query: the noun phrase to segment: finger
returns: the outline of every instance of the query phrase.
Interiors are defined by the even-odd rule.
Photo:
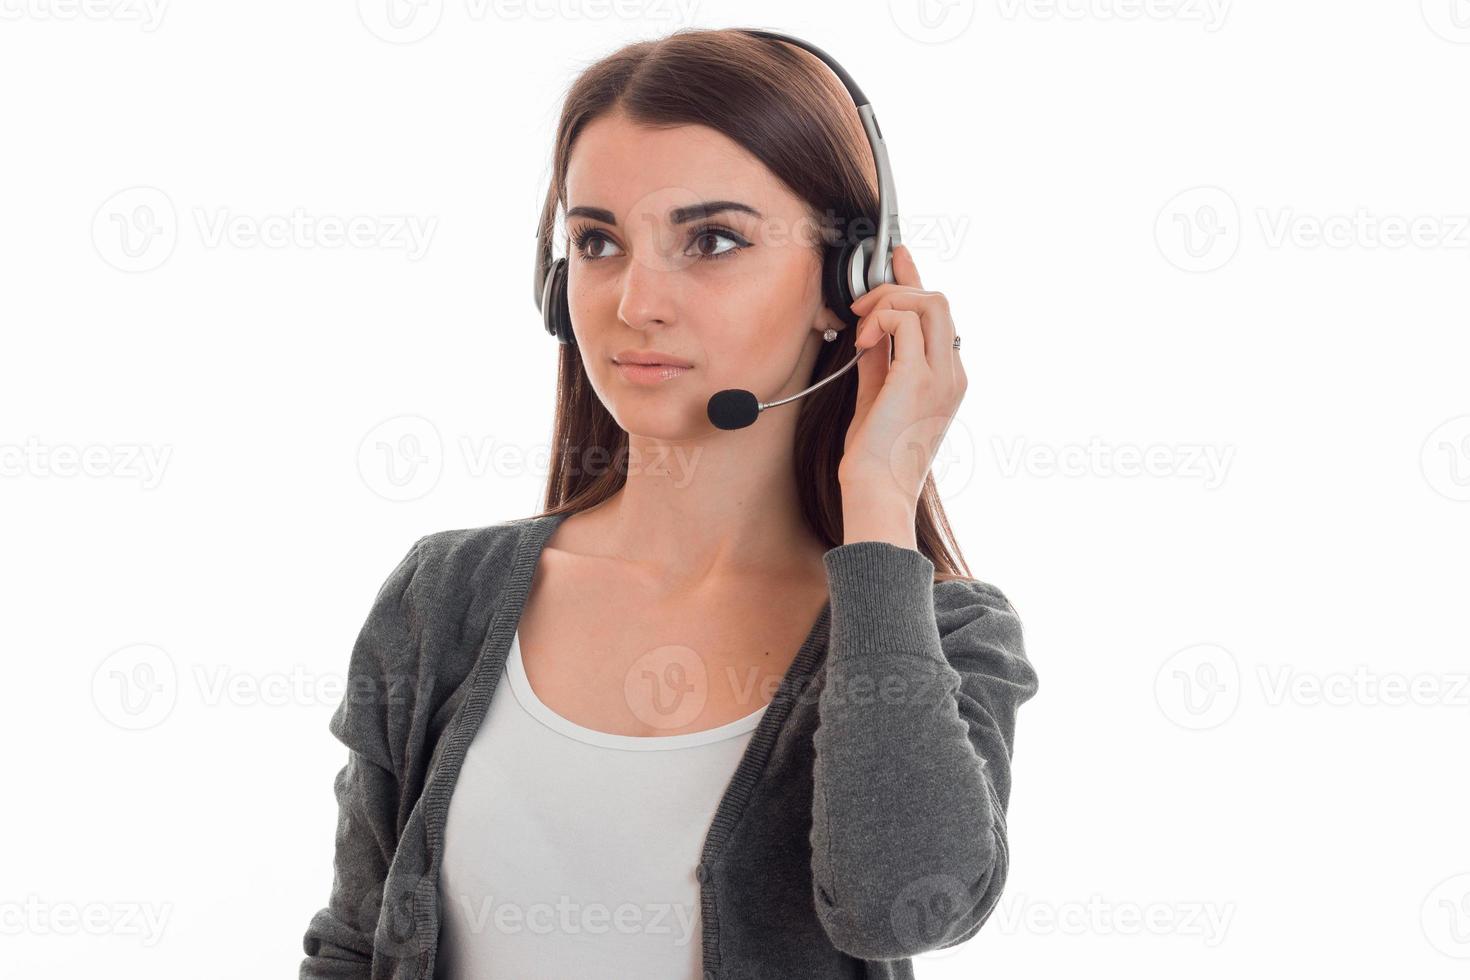
[[[895,280],[898,284],[916,287],[922,290],[923,286],[913,254],[906,245],[899,245],[893,251],[893,264]]]
[[[881,344],[883,335],[893,336],[893,362],[907,364],[926,364],[924,336],[919,314],[915,311],[886,309],[874,311],[871,317],[871,325],[863,329],[871,336],[876,335],[877,342]]]
[[[857,323],[854,341],[855,347],[860,349],[873,347],[882,341],[885,334],[892,335],[892,322],[885,323],[882,316],[886,313],[898,312],[887,306],[883,306],[870,312]]]
[[[891,315],[898,318],[895,332],[895,362],[904,363],[911,363],[918,367],[927,368],[928,364],[925,353],[925,339],[921,319],[918,313],[911,311],[885,311],[885,315]]]
[[[923,295],[930,293],[932,289],[921,289],[917,287],[907,287],[896,282],[879,282],[879,284],[855,299],[849,308],[859,317],[873,309],[873,304],[882,302],[884,296],[904,294]],[[894,267],[897,274],[897,263]]]
[[[884,332],[879,330],[870,338],[881,344],[881,348],[863,355],[858,360],[855,372],[858,376],[858,387],[854,412],[854,419],[862,418],[881,390],[885,381],[889,365],[888,344]],[[875,345],[870,342],[866,346],[871,347]]]
[[[861,316],[870,311],[873,305],[887,296],[905,293],[920,292],[914,288],[886,282],[865,293],[851,304],[850,308],[856,315]]]
[[[953,373],[949,365],[953,361],[955,354],[953,342],[956,330],[949,308],[947,297],[938,292],[909,291],[889,294],[885,299],[875,305],[878,310],[908,310],[917,312],[920,316],[926,356],[935,370],[942,372],[941,376],[948,377]],[[863,335],[860,331],[858,338],[860,342]],[[874,311],[870,310],[867,316],[872,316]]]

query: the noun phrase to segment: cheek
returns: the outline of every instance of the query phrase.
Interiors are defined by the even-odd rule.
[[[794,247],[773,251],[775,260],[768,263],[769,267],[761,276],[759,285],[755,289],[758,298],[754,301],[762,311],[756,330],[767,349],[781,349],[791,353],[799,351],[821,306],[820,268],[810,252],[803,253]]]
[[[764,397],[785,380],[812,334],[809,328],[822,303],[816,255],[769,249],[759,262],[750,262],[721,282],[705,284],[709,305],[696,315],[698,337],[714,383],[719,387],[758,387]]]
[[[606,332],[616,321],[620,294],[616,278],[600,275],[595,271],[581,273],[572,272],[567,285],[567,301],[574,332],[580,338],[589,339]]]
[[[581,311],[593,312],[606,306],[609,301],[616,305],[615,280],[594,270],[577,267],[569,270],[567,290],[569,308],[574,315]]]
[[[820,261],[812,250],[793,245],[763,249],[760,254],[744,265],[736,278],[753,306],[764,311],[768,320],[777,320],[777,327],[784,323],[789,330],[799,319],[805,324],[816,312],[821,302]]]

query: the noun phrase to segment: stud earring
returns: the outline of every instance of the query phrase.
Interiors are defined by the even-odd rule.
[[[838,334],[837,330],[833,328],[829,328],[824,331],[823,336],[824,340],[828,342],[835,340]]]

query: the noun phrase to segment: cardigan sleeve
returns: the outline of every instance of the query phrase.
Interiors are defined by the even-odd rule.
[[[974,936],[998,902],[1009,870],[1005,814],[1009,798],[1011,757],[1017,708],[1038,691],[1037,677],[1025,654],[1020,621],[1008,599],[993,586],[970,579],[933,583],[934,564],[921,552],[882,541],[859,541],[832,548],[824,555],[831,602],[831,627],[824,682],[818,698],[811,835],[813,898],[820,922],[837,949],[862,959],[896,959],[954,945]]]
[[[352,649],[344,695],[329,722],[330,732],[348,748],[347,760],[334,779],[334,792],[338,807],[335,834],[334,871],[328,904],[313,916],[302,940],[306,957],[300,964],[299,980],[367,980],[373,973],[375,938],[386,877],[399,840],[401,748],[390,743],[389,713],[405,701],[404,682],[408,677],[397,667],[414,644],[414,612],[409,588],[418,566],[424,538],[420,538],[384,582]]]

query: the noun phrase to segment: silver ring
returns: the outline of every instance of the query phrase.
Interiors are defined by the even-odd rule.
[[[954,350],[959,350],[961,345],[960,336],[956,335],[953,341],[952,346]]]

